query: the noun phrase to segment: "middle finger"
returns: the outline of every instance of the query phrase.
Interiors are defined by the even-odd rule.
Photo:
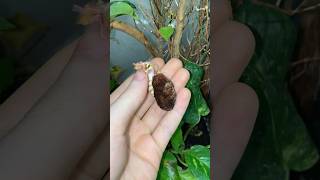
[[[164,116],[168,111],[165,111],[160,108],[156,102],[154,102],[152,106],[150,108],[145,115],[142,120],[149,128],[151,132],[153,131]],[[177,92],[179,92],[186,84],[189,79],[189,73],[186,69],[182,68],[180,68],[173,76],[172,81],[174,85],[176,93]]]

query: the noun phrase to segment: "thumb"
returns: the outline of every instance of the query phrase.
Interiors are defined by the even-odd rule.
[[[141,71],[137,71],[135,74],[133,79],[128,87],[118,99],[111,105],[110,110],[110,122],[111,120],[110,128],[111,128],[117,131],[117,133],[124,133],[130,121],[133,117],[137,111],[139,107],[141,107],[142,104],[147,94],[147,85],[148,87],[147,77],[145,73]]]

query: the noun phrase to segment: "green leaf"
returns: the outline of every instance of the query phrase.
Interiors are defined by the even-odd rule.
[[[181,170],[183,169],[178,167],[178,171],[180,179],[183,180],[198,180],[200,179],[196,177],[188,170]]]
[[[245,152],[232,178],[232,180],[277,180],[288,180],[289,171],[287,167],[283,166],[283,158],[282,153],[280,148],[279,150],[277,139],[274,133],[275,129],[275,123],[271,112],[272,106],[269,104],[267,96],[265,95],[270,84],[265,83],[263,77],[260,73],[250,66],[246,70],[246,71],[241,80],[249,85],[254,88],[259,98],[259,111],[255,126],[253,131],[249,142]]]
[[[248,25],[254,34],[256,41],[256,48],[255,53],[249,65],[242,76],[241,81],[246,83],[252,87],[256,92],[259,98],[260,105],[259,112],[253,132],[250,141],[237,169],[232,179],[235,180],[267,180],[271,179],[278,180],[286,180],[290,170],[302,171],[312,167],[319,158],[318,152],[309,136],[306,128],[294,105],[291,97],[287,88],[286,76],[296,41],[297,32],[290,17],[275,9],[245,1],[244,4],[234,11],[235,19]]]
[[[6,19],[2,17],[0,17],[0,31],[8,30],[16,28],[14,27],[16,26],[11,23]]]
[[[196,145],[182,152],[182,155],[185,160],[188,167],[183,169],[184,168],[180,167],[176,158],[170,151],[166,150],[163,155],[160,167],[158,173],[157,180],[210,180],[210,152],[209,147],[198,145]]]
[[[183,137],[182,130],[180,127],[178,128],[177,129],[173,135],[170,141],[172,146],[174,150],[179,152],[180,150],[184,148],[184,142]]]
[[[118,2],[123,2],[128,4],[134,9],[136,9],[136,7],[133,3],[128,0],[111,0],[110,5],[111,5]]]
[[[110,93],[111,93],[120,85],[118,81],[119,77],[123,71],[123,69],[119,66],[116,65],[112,67],[110,71]]]
[[[170,152],[166,150],[163,155],[163,156],[160,167],[158,173],[157,180],[180,180],[179,174],[178,171],[178,165],[176,157]]]
[[[284,161],[291,170],[298,171],[303,171],[308,169],[312,167],[319,159],[319,155],[317,150],[309,135],[301,117],[298,114],[291,97],[288,93],[284,97],[284,104],[287,105],[286,110],[287,110],[285,114],[287,118],[283,121],[281,123],[278,129],[278,133],[282,133],[281,127],[285,124],[291,123],[287,128],[287,132],[282,134],[279,139],[280,139],[284,160]]]
[[[13,61],[11,59],[7,58],[0,58],[0,95],[9,87],[13,84],[14,80],[14,68]]]
[[[163,27],[159,29],[160,34],[166,41],[170,41],[169,40],[173,34],[174,32],[174,28],[170,27],[172,26],[166,26],[168,27]]]
[[[119,84],[116,80],[112,79],[110,79],[110,85],[109,83],[110,87],[110,93],[112,93],[119,85]]]
[[[117,80],[118,80],[119,77],[123,71],[123,69],[119,66],[115,65],[117,66],[113,66],[111,69],[111,73],[110,71],[111,75],[110,73],[112,79]]]
[[[194,63],[188,60],[184,61],[184,67],[188,70],[190,74],[190,78],[186,86],[191,92],[191,97],[189,105],[183,118],[184,122],[188,123],[192,125],[199,123],[201,116],[205,116],[209,114],[210,110],[204,98],[200,88],[202,77],[203,79],[203,70],[201,67]]]
[[[199,145],[194,145],[196,146],[192,146],[191,149],[186,150],[183,154],[185,160],[188,166],[188,169],[186,170],[190,171],[191,174],[198,179],[205,180],[210,179],[210,151],[207,147]],[[187,175],[191,176],[188,174],[187,174]]]
[[[125,1],[115,1],[117,2],[113,2],[110,6],[110,18],[113,19],[116,17],[124,15],[126,15],[130,16],[134,18],[137,18],[135,11],[135,9],[129,2]]]

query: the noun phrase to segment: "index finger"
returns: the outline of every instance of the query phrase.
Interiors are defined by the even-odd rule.
[[[111,104],[117,100],[120,96],[128,87],[132,80],[132,77],[134,76],[131,75],[110,95],[110,104]],[[151,63],[158,67],[158,68],[162,68],[164,65],[164,60],[160,58],[155,58],[151,60]]]
[[[231,5],[229,0],[222,0],[218,1],[215,1],[213,15],[213,32],[215,32],[226,22],[232,19],[232,10]]]

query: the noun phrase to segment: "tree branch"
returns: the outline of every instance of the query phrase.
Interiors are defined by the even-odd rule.
[[[129,25],[125,23],[118,21],[113,21],[110,23],[110,27],[114,29],[116,29],[125,33],[126,33],[134,38],[144,45],[148,50],[153,57],[158,57],[159,55],[158,51],[152,46],[149,41],[144,34],[144,33]]]
[[[181,57],[180,56],[180,45],[183,31],[184,27],[184,23],[186,7],[186,0],[180,0],[179,3],[178,9],[176,17],[176,30],[173,41],[173,50],[172,57],[177,58]]]

